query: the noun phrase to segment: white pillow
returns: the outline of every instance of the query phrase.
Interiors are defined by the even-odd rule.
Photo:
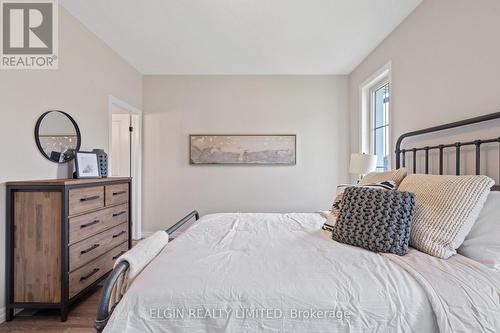
[[[404,167],[399,169],[382,172],[374,172],[370,173],[365,176],[360,180],[359,185],[365,185],[383,182],[387,181],[391,181],[395,183],[396,189],[407,175],[407,171]]]
[[[500,191],[494,191],[489,194],[485,203],[476,222],[462,245],[458,250],[459,253],[467,257],[483,264],[495,270],[500,272]]]

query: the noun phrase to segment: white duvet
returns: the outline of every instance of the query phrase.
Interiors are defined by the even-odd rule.
[[[328,233],[320,229],[325,219],[319,214],[216,214],[206,216],[169,244],[137,278],[116,308],[106,328],[105,332],[293,332],[482,332],[500,332],[500,278],[497,273],[458,255],[446,261],[434,258],[413,250],[407,256],[383,255],[332,241]]]

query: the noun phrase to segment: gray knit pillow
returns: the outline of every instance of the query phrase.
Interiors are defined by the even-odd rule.
[[[339,217],[332,231],[332,239],[347,244],[367,249],[376,252],[392,253],[403,256],[408,250],[410,235],[410,229],[415,213],[415,197],[413,193],[406,192],[392,191],[361,187],[350,187],[345,190],[343,202]]]

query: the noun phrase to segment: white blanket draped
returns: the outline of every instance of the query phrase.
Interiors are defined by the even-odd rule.
[[[158,231],[141,241],[130,250],[125,253],[116,260],[114,267],[115,267],[125,260],[128,264],[128,269],[119,278],[112,292],[109,306],[109,310],[112,310],[115,305],[119,302],[130,286],[135,279],[140,273],[160,252],[167,244],[170,236],[164,231]]]
[[[394,258],[332,241],[327,232],[320,230],[325,219],[319,214],[216,214],[206,216],[169,244],[135,280],[115,310],[104,332],[312,332],[448,332],[486,331],[498,324],[492,317],[498,313],[499,300],[498,278],[468,264],[462,265],[458,255],[444,265],[442,260],[412,253],[402,258]],[[460,324],[461,310],[472,309],[477,319],[464,326]],[[460,285],[466,290],[468,285],[478,292],[459,295],[450,291]],[[441,273],[430,272],[418,275],[414,272],[433,264]],[[448,286],[443,282],[457,274],[462,274]],[[463,309],[447,305],[464,305]]]
[[[425,291],[435,314],[440,332],[500,332],[500,274],[481,264],[460,255],[456,255],[446,260],[436,258],[413,249],[405,257],[389,254],[383,255],[398,264],[414,277]]]

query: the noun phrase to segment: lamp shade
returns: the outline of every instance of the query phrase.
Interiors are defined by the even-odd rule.
[[[376,169],[377,161],[377,155],[361,154],[351,154],[349,171],[351,174],[364,175],[373,171]]]

